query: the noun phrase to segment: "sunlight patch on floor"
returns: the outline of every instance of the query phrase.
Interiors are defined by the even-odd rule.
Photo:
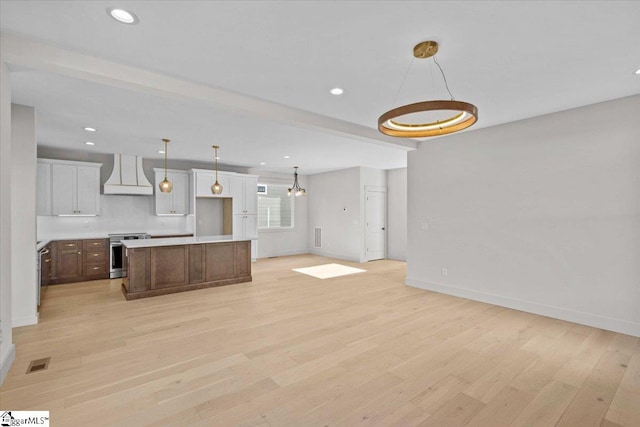
[[[320,279],[325,279],[358,273],[365,272],[367,271],[365,270],[334,263],[326,264],[310,267],[293,269],[294,271],[314,277]]]

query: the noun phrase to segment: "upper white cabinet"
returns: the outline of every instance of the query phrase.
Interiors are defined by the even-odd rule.
[[[47,163],[38,161],[37,166],[37,190],[36,215],[41,216],[52,215],[51,170],[51,163]]]
[[[230,175],[226,173],[220,172],[218,174],[218,181],[223,187],[223,191],[220,195],[212,194],[211,187],[215,182],[215,171],[194,171],[195,179],[195,197],[216,197],[221,198],[226,197],[230,197]]]
[[[164,193],[159,190],[158,185],[164,178],[166,170],[162,169],[154,168],[155,178],[155,183],[154,187],[155,195],[156,215],[187,215],[189,210],[188,207],[189,183],[187,171],[171,170],[167,170],[167,178],[173,185],[172,191],[168,193]]]
[[[94,163],[38,159],[37,215],[100,215],[100,168],[102,164]]]
[[[239,215],[246,214],[253,215],[257,214],[257,185],[258,177],[254,175],[243,175],[239,174],[232,176],[231,182],[231,196],[233,199],[233,215]]]

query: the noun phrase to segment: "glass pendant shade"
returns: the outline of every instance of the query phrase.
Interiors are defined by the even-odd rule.
[[[173,187],[173,185],[165,176],[164,180],[159,183],[159,187],[160,191],[164,193],[168,193],[172,191]]]
[[[171,141],[168,139],[163,139],[165,146],[164,154],[165,158],[165,173],[164,180],[159,183],[159,187],[160,191],[164,193],[168,193],[172,191],[173,187],[173,185],[167,178],[167,152],[168,154],[167,144]]]
[[[211,189],[212,193],[217,195],[221,194],[223,190],[223,186],[216,180],[216,181],[211,187]]]

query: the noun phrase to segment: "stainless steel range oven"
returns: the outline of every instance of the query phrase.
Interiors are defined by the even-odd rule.
[[[120,278],[126,276],[126,268],[124,268],[124,254],[122,242],[125,240],[147,239],[151,237],[145,233],[121,233],[119,234],[109,234],[110,244],[110,260],[111,264],[110,273],[110,278]]]

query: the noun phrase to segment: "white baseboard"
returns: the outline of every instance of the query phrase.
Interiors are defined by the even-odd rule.
[[[257,259],[264,259],[276,257],[287,256],[302,255],[311,253],[307,250],[297,250],[295,251],[286,251],[269,254],[265,256],[261,256]]]
[[[29,316],[13,318],[12,321],[12,326],[13,328],[17,327],[30,325],[34,325],[38,323],[38,316],[36,315],[34,316]]]
[[[426,282],[419,279],[411,278],[407,277],[405,283],[410,286],[491,304],[527,312],[594,327],[634,336],[640,337],[640,323],[635,323],[620,319],[612,318],[595,314],[577,311],[570,309],[559,307],[539,304],[518,299],[490,294],[469,289],[435,283]]]
[[[2,360],[0,360],[0,385],[2,384],[12,365],[15,359],[15,346],[12,342],[10,349]]]
[[[362,262],[359,257],[354,257],[337,253],[335,253],[327,251],[315,249],[310,249],[310,253],[315,255],[322,256],[330,258],[334,258],[353,262],[360,263]]]

